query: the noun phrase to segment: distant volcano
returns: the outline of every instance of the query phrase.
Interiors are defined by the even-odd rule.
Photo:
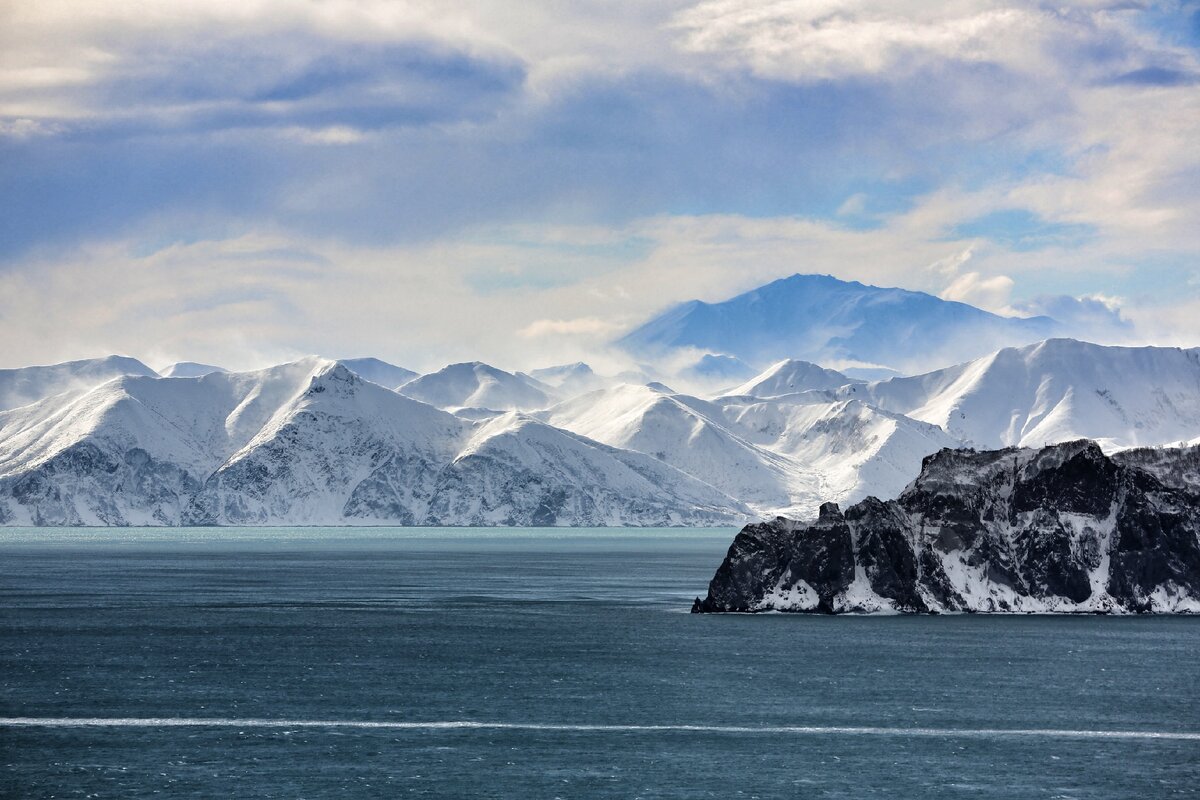
[[[925,293],[838,280],[830,276],[796,274],[719,303],[688,301],[665,312],[619,339],[616,345],[638,355],[661,355],[682,347],[730,355],[760,367],[789,357],[837,366],[846,363],[884,366],[907,374],[972,359],[1003,347],[1024,345],[1063,333],[1061,324],[1048,317],[1003,317],[963,303],[947,301]]]

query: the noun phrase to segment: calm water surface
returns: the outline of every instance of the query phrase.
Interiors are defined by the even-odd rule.
[[[261,797],[766,798],[1147,798],[1200,796],[1200,618],[691,616],[690,599],[703,592],[734,531],[220,529],[216,530],[0,530],[0,797]]]

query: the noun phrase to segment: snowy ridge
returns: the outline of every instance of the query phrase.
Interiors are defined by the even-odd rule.
[[[730,395],[707,399],[674,391],[663,384],[619,384],[597,376],[584,364],[565,365],[542,374],[559,386],[478,363],[457,364],[406,383],[398,392],[387,385],[400,368],[370,358],[339,362],[313,357],[253,372],[211,372],[199,377],[159,377],[139,362],[116,358],[2,372],[11,386],[56,392],[0,412],[0,524],[529,524],[724,524],[755,516],[815,517],[824,501],[850,505],[871,496],[886,500],[899,496],[932,452],[965,446],[1040,445],[1090,436],[1124,468],[1136,469],[1179,491],[1200,487],[1200,458],[1144,447],[1200,440],[1200,351],[1169,348],[1116,348],[1050,339],[916,377],[863,384],[806,362],[783,360]],[[601,386],[572,396],[568,386]],[[351,365],[377,377],[365,380]]]
[[[366,380],[388,388],[395,389],[418,377],[418,372],[394,365],[376,358],[364,357],[365,358],[339,359],[339,363]]]
[[[832,390],[851,384],[864,383],[861,381],[852,379],[837,371],[824,368],[809,362],[785,358],[741,385],[725,393],[729,395],[768,398],[814,390]]]
[[[849,503],[871,493],[892,497],[904,487],[927,454],[957,443],[935,427],[874,409],[856,401],[830,400],[822,396],[795,396],[767,399],[732,397],[708,401],[651,387],[627,384],[583,395],[552,407],[539,416],[550,424],[616,447],[645,453],[748,503],[759,514],[813,515],[824,497]]]
[[[110,356],[103,358],[75,361],[52,365],[0,370],[0,411],[31,404],[45,398],[66,393],[77,395],[111,379],[125,375],[153,376],[158,374],[137,359],[118,356]]]
[[[1200,613],[1200,496],[1193,487],[1169,486],[1134,460],[1108,457],[1094,442],[1077,441],[1044,448],[991,451],[945,450],[927,459],[917,479],[893,502],[869,498],[842,512],[836,504],[824,504],[815,523],[798,523],[782,518],[742,529],[712,581],[706,598],[696,601],[694,611],[899,612],[1126,613]],[[1155,467],[1170,471],[1171,462],[1196,463],[1196,449],[1160,450]]]
[[[1159,446],[1192,440],[1200,428],[1200,350],[1158,347],[1109,347],[1066,339],[1053,339],[1020,348],[1006,348],[980,359],[922,375],[838,389],[838,396],[857,398],[884,409],[937,425],[956,438],[977,447],[1036,446],[1082,438],[1096,439],[1106,450],[1140,446]]]
[[[236,524],[419,524],[604,525],[725,524],[746,518],[750,511],[742,503],[664,464],[636,453],[619,451],[512,413],[478,425],[365,380],[336,362],[311,358],[251,373],[213,373],[200,378],[125,377],[110,381],[78,397],[63,395],[0,414],[0,522],[7,524],[125,525]]]
[[[187,361],[182,361],[170,365],[159,370],[159,374],[163,377],[181,377],[188,378],[199,377],[216,372],[228,372],[223,367]]]
[[[556,397],[556,392],[549,386],[523,373],[510,373],[480,362],[468,362],[450,365],[436,372],[416,378],[400,387],[399,391],[407,396],[444,409],[471,408],[483,408],[503,411],[514,410],[535,410],[546,408]]]

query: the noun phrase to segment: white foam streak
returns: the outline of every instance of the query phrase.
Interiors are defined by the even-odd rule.
[[[0,717],[0,727],[51,728],[166,728],[173,727],[293,729],[365,729],[433,731],[454,730],[504,730],[538,732],[587,733],[702,733],[744,735],[833,735],[899,737],[976,738],[1020,737],[1024,738],[1200,741],[1200,732],[1095,730],[1079,729],[974,729],[852,726],[755,726],[676,724],[556,724],[495,722],[464,720],[432,721],[391,721],[243,718],[83,718],[61,717]]]

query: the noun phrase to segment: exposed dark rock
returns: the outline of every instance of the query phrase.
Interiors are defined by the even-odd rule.
[[[975,611],[1200,613],[1200,490],[1200,448],[1164,449],[1106,456],[1093,441],[1077,441],[1034,450],[1012,448],[998,451],[944,450],[925,459],[920,474],[898,499],[885,502],[871,497],[842,512],[833,504],[824,505],[816,522],[804,523],[783,519],[747,526],[736,537],[703,599],[696,600],[692,611],[903,612]]]

